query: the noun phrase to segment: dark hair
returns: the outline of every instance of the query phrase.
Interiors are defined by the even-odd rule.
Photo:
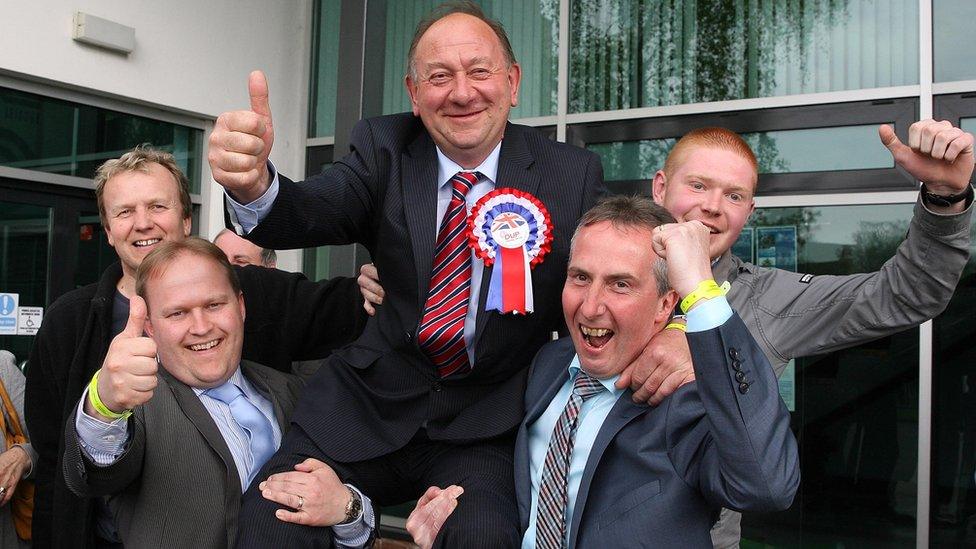
[[[574,247],[577,236],[581,229],[602,222],[610,222],[615,228],[622,229],[631,228],[644,229],[651,233],[658,226],[676,222],[675,218],[664,208],[656,203],[650,198],[642,196],[613,196],[602,200],[589,210],[583,214],[571,240],[571,254]],[[667,275],[666,264],[663,259],[659,258],[655,261],[654,270],[659,294],[666,293],[670,288]],[[649,240],[646,245],[652,246]]]
[[[235,271],[228,261],[224,252],[212,243],[197,237],[190,237],[177,241],[163,241],[151,252],[144,259],[137,270],[135,288],[136,294],[146,299],[146,288],[148,281],[160,277],[174,260],[183,255],[191,255],[205,258],[214,261],[224,273],[236,295],[241,293],[241,284]]]
[[[416,49],[421,38],[434,23],[452,14],[465,14],[476,18],[488,25],[497,37],[502,48],[509,67],[517,62],[509,39],[502,25],[499,21],[488,17],[478,5],[470,1],[463,0],[446,2],[436,7],[418,23],[408,51],[408,72],[415,81],[417,77],[416,67],[414,60]]]

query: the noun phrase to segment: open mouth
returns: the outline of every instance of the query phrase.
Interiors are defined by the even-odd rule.
[[[197,352],[202,352],[207,351],[216,347],[222,343],[222,339],[216,339],[207,342],[196,344],[186,346],[186,348],[192,351]]]
[[[606,345],[614,335],[614,331],[604,328],[592,328],[580,324],[579,328],[582,336],[587,345],[592,348],[599,349]]]
[[[159,238],[153,238],[151,239],[147,239],[135,241],[133,244],[134,246],[139,248],[144,247],[148,247],[154,245],[162,240]]]

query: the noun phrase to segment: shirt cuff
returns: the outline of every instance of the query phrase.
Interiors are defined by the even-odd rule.
[[[247,204],[242,204],[233,199],[225,188],[225,196],[227,205],[230,210],[232,223],[239,234],[248,234],[265,218],[270,211],[279,191],[279,180],[277,172],[269,159],[267,165],[271,178],[271,184],[262,196]]]
[[[75,425],[76,434],[81,447],[96,464],[105,466],[113,464],[123,452],[124,447],[128,439],[128,429],[127,418],[120,418],[110,423],[104,422],[85,413],[83,404],[88,397],[87,389],[82,396],[77,409]]]
[[[345,486],[354,491],[360,496],[362,503],[362,510],[358,519],[348,524],[337,524],[332,526],[334,540],[337,546],[343,548],[354,548],[363,547],[370,538],[372,533],[374,521],[374,513],[370,499],[352,485],[346,484]]]
[[[687,332],[701,332],[710,330],[718,327],[723,324],[732,316],[733,312],[727,300],[724,296],[719,296],[702,301],[689,311],[686,316],[687,320]]]

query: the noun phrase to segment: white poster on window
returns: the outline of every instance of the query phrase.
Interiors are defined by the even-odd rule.
[[[43,307],[19,307],[17,335],[36,335],[41,323],[43,316]]]

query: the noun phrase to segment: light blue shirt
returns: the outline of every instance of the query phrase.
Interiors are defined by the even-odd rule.
[[[568,544],[569,532],[581,479],[591,449],[603,423],[616,402],[626,392],[613,387],[620,375],[598,381],[607,389],[583,402],[577,422],[577,428],[567,478],[567,505],[565,513],[566,539]],[[572,391],[573,383],[580,370],[579,358],[576,354],[569,365],[567,378],[546,409],[535,422],[527,427],[531,490],[531,503],[528,527],[523,536],[522,549],[530,549],[535,547],[538,502],[538,497],[545,458],[556,422],[568,403]],[[687,332],[706,331],[722,325],[732,316],[732,310],[724,297],[717,297],[700,303],[687,313]]]
[[[128,439],[127,418],[121,418],[108,424],[84,412],[84,403],[88,396],[87,388],[78,406],[75,427],[80,445],[96,464],[107,466],[115,463],[124,452]],[[260,468],[264,464],[255,464],[251,452],[247,434],[233,418],[229,405],[206,394],[206,389],[192,388],[216,424],[232,455],[242,486],[242,492],[246,490],[252,470]],[[359,520],[346,525],[336,525],[332,527],[335,541],[341,547],[359,547],[365,544],[370,534],[374,516],[370,501],[366,496],[360,493],[363,501],[363,512]],[[275,448],[280,446],[282,433],[275,417],[272,403],[254,388],[238,368],[226,383],[237,385],[248,399],[266,418],[272,427]],[[349,486],[353,490],[359,492],[355,487]]]
[[[480,165],[471,170],[466,170],[450,159],[437,147],[436,151],[438,160],[438,176],[437,211],[435,233],[439,230],[441,222],[446,212],[452,196],[451,178],[460,171],[478,172],[482,175],[466,196],[466,205],[468,213],[480,199],[494,189],[497,175],[501,143],[500,142]],[[270,160],[268,166],[272,179],[271,185],[263,195],[251,203],[244,205],[237,202],[225,191],[226,200],[231,212],[232,224],[246,235],[267,216],[279,191],[279,177]],[[484,264],[472,251],[472,269],[471,290],[464,328],[464,338],[470,364],[474,367],[474,356],[473,339],[476,332],[476,323],[480,294],[480,289]]]

